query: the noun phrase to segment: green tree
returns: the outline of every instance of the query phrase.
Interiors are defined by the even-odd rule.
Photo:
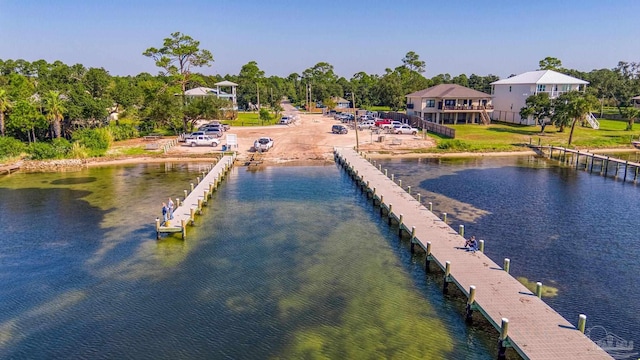
[[[192,67],[197,67],[210,66],[214,60],[211,52],[207,50],[199,48],[200,42],[195,40],[189,36],[178,32],[173,32],[170,37],[164,39],[163,47],[159,48],[151,47],[146,50],[143,55],[154,59],[157,66],[165,70],[164,74],[170,76],[174,82],[180,85],[182,98],[182,104],[186,106],[186,98],[185,93],[187,89],[187,84],[191,81]],[[183,126],[186,131],[187,128],[187,119],[183,118]]]
[[[412,51],[408,51],[402,60],[403,66],[412,71],[420,73],[424,73],[426,69],[426,62],[419,59],[419,55]]]
[[[541,133],[544,133],[544,130],[547,124],[547,120],[545,120],[551,116],[552,107],[552,103],[548,93],[542,92],[537,94],[529,96],[526,100],[526,105],[520,111],[520,116],[523,118],[527,118],[531,115],[541,127]]]
[[[8,94],[5,89],[0,89],[0,136],[5,136],[5,116],[12,106],[12,102],[9,98]]]
[[[8,118],[7,127],[8,131],[18,138],[26,138],[29,143],[37,141],[36,130],[46,129],[48,124],[45,118],[39,110],[34,102],[27,100],[21,100],[16,102],[14,107]]]
[[[61,138],[61,122],[64,117],[64,113],[67,111],[65,106],[65,102],[62,98],[59,92],[51,90],[45,95],[44,100],[44,106],[46,113],[45,117],[51,124],[53,128],[53,134],[55,138]]]
[[[570,125],[571,129],[568,141],[568,145],[571,145],[575,126],[578,121],[583,121],[589,112],[598,105],[598,100],[592,95],[583,93],[578,91],[570,91],[565,93],[564,93],[554,100],[554,105],[552,121],[560,126],[560,131],[563,131],[565,126]]]
[[[547,57],[539,61],[539,70],[551,70],[558,71],[562,69],[562,61],[554,57]]]
[[[269,111],[265,108],[261,108],[259,112],[259,117],[261,121],[269,121],[271,118]]]
[[[628,124],[626,130],[628,131],[632,131],[634,122],[640,117],[640,109],[639,109],[635,107],[631,106],[629,107],[623,108],[622,112],[622,116],[628,120]]]

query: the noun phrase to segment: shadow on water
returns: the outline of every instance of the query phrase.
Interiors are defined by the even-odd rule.
[[[56,185],[64,185],[85,184],[97,181],[96,180],[96,177],[72,177],[68,178],[62,179],[52,181],[51,184]]]

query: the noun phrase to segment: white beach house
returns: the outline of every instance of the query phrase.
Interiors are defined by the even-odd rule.
[[[490,119],[489,114],[493,111],[491,95],[469,88],[455,84],[441,84],[406,95],[407,101],[407,114],[417,116],[427,121],[442,124],[473,123],[489,123]]]
[[[526,99],[530,96],[542,92],[548,93],[551,98],[555,98],[560,95],[566,92],[575,90],[584,91],[588,82],[577,78],[573,77],[551,70],[541,70],[528,72],[505,79],[499,80],[492,83],[493,107],[492,120],[529,125],[535,125],[535,120],[531,117],[522,119],[519,114],[520,110],[526,105]]]

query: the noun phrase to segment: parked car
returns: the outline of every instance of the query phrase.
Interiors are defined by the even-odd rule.
[[[215,147],[219,145],[219,140],[213,137],[206,135],[196,135],[198,136],[189,137],[185,140],[186,144],[192,147],[199,146],[210,146]]]
[[[254,150],[260,152],[268,151],[270,149],[274,146],[274,141],[272,138],[266,137],[261,137],[255,141],[254,144]]]
[[[368,129],[375,127],[375,121],[373,120],[366,120],[358,124],[358,128],[359,130]]]
[[[415,135],[420,131],[416,128],[414,128],[407,124],[403,124],[396,127],[394,127],[394,133],[399,134],[408,134]]]
[[[375,121],[375,126],[382,128],[384,125],[391,124],[392,119],[378,119],[376,120]]]
[[[279,122],[281,124],[287,125],[291,123],[292,122],[292,118],[288,116],[282,116]]]
[[[222,127],[218,126],[210,126],[206,125],[208,126],[203,126],[199,128],[199,132],[203,132],[206,136],[207,135],[219,138],[223,135],[223,132]]]
[[[348,129],[343,125],[333,125],[332,128],[332,133],[341,134],[346,134],[348,133]]]
[[[381,127],[384,129],[390,130],[397,126],[400,126],[404,124],[398,121],[391,121],[391,122],[387,124],[383,124]]]

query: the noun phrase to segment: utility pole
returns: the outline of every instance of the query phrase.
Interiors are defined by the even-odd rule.
[[[352,102],[354,113],[354,126],[356,138],[356,152],[359,152],[359,146],[358,127],[358,122],[356,108],[354,92],[353,91],[351,92],[352,98]]]
[[[260,103],[259,90],[259,86],[256,82],[257,96],[257,109],[259,113],[260,110]]]

